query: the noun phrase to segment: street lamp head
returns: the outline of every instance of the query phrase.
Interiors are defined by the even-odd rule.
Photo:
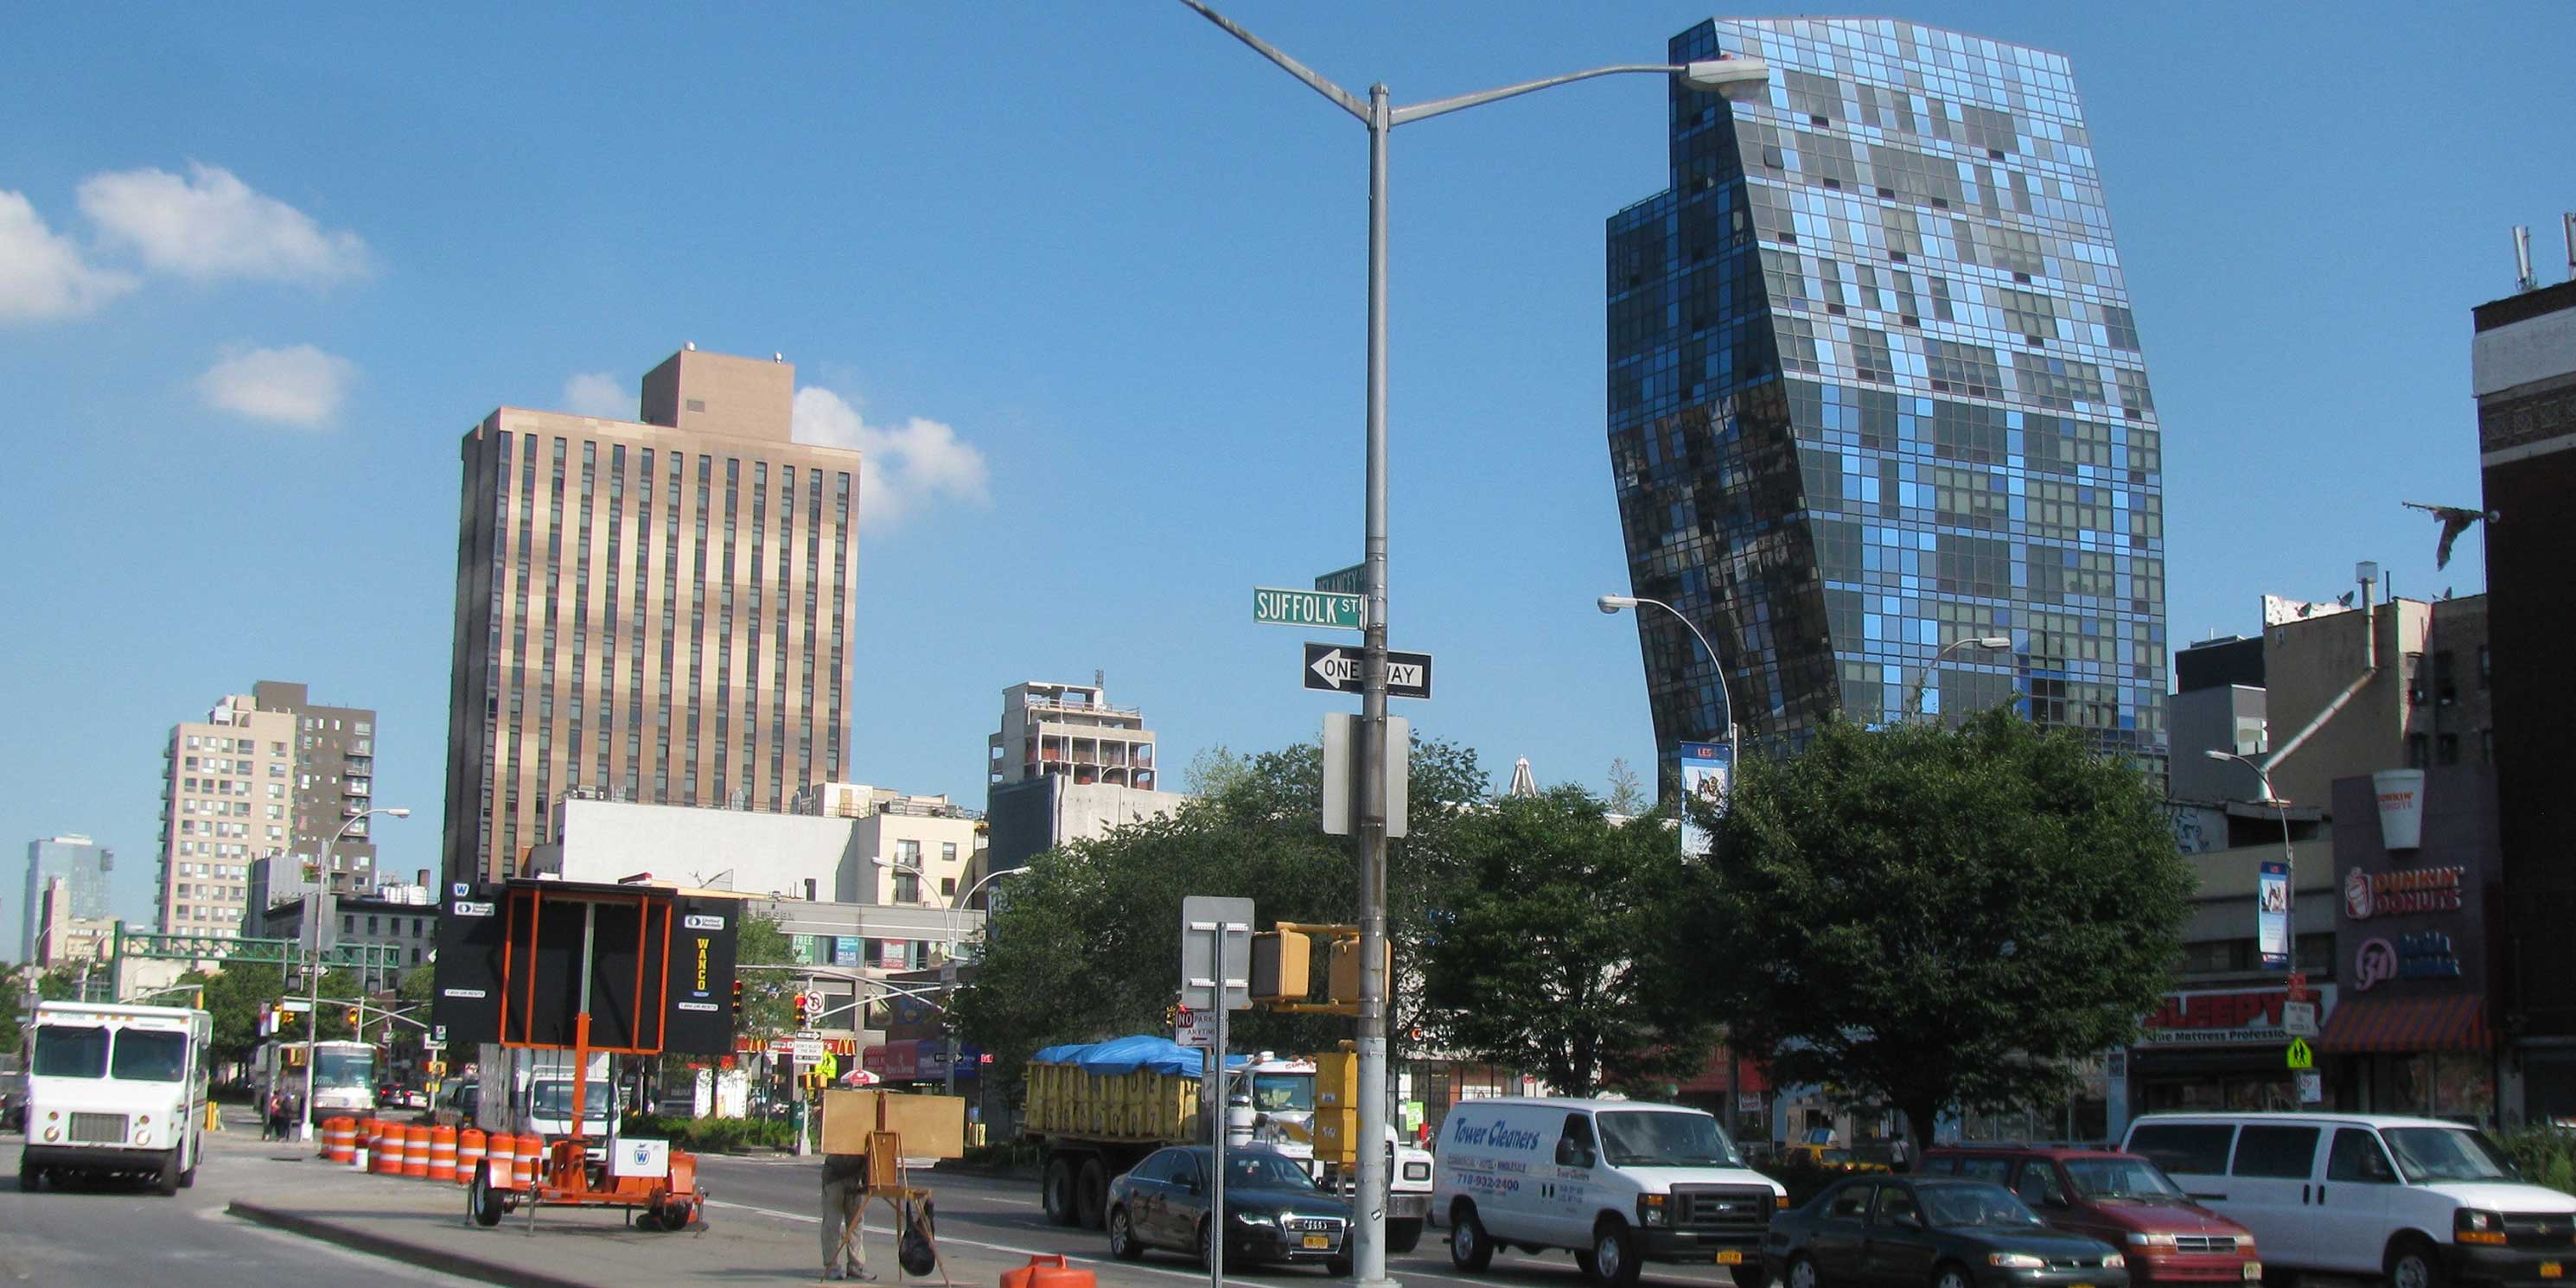
[[[408,807],[391,807],[379,811],[396,818],[407,818],[412,813]]]
[[[2210,759],[2222,761],[2231,761],[2241,759],[2236,754],[2212,748],[2204,751],[2205,756]]]
[[[1731,102],[1743,102],[1758,99],[1766,88],[1770,78],[1767,62],[1759,57],[1734,57],[1692,62],[1680,70],[1685,84],[1697,91],[1715,93]]]
[[[1597,599],[1597,606],[1603,614],[1615,615],[1623,609],[1636,607],[1640,601],[1633,596],[1611,595],[1604,594]]]
[[[921,870],[918,866],[904,863],[879,856],[870,856],[870,862],[879,867],[897,871],[919,874]]]
[[[2012,646],[2011,637],[1999,635],[1974,637],[1970,642],[1976,648],[1992,651],[2009,650]]]

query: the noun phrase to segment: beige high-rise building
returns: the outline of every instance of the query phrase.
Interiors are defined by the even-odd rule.
[[[856,599],[859,453],[792,441],[793,365],[703,352],[688,347],[643,377],[639,422],[500,407],[465,436],[444,840],[448,880],[506,875],[545,835],[552,805],[575,793],[630,801],[782,811],[799,787],[844,777],[849,649]]]
[[[173,726],[165,750],[165,782],[156,919],[163,932],[235,937],[241,926],[250,865],[256,857],[290,850],[296,826],[296,716],[284,710],[264,710],[250,694],[223,698],[203,719]]]

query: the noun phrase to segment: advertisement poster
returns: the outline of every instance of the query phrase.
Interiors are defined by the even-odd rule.
[[[1691,799],[1703,798],[1722,805],[1728,788],[1731,769],[1730,748],[1724,744],[1687,742],[1679,744],[1680,782],[1685,797]],[[1681,827],[1682,851],[1685,857],[1702,857],[1711,851],[1711,838],[1705,830],[1697,826],[1687,808],[1683,812]]]
[[[2266,861],[2261,863],[2258,890],[2257,943],[2263,970],[2284,970],[2290,966],[2290,869],[2286,861]]]
[[[859,936],[835,936],[834,940],[831,965],[850,966],[858,965],[861,946]]]

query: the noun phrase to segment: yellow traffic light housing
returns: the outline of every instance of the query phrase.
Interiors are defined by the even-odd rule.
[[[362,1008],[350,1007],[345,1010],[345,1020],[354,1033],[361,1024],[362,1016]]]
[[[1358,939],[1354,937],[1338,938],[1331,945],[1327,995],[1334,1004],[1356,1007],[1361,993],[1361,959]],[[1382,962],[1387,968],[1391,980],[1391,943],[1381,939]]]
[[[1276,930],[1252,935],[1249,995],[1253,1002],[1260,1004],[1307,1001],[1312,991],[1311,973],[1312,945],[1309,935],[1296,930]]]

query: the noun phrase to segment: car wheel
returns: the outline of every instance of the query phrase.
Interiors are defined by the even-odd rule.
[[[1214,1237],[1214,1223],[1203,1218],[1197,1228],[1197,1236],[1196,1240],[1198,1264],[1202,1270],[1212,1270],[1215,1264]]]
[[[1107,1203],[1108,1177],[1104,1166],[1097,1158],[1085,1161],[1079,1172],[1075,1192],[1076,1206],[1075,1211],[1081,1225],[1086,1228],[1099,1229],[1103,1224]]]
[[[1144,1249],[1135,1236],[1127,1208],[1120,1206],[1111,1210],[1108,1217],[1108,1238],[1110,1254],[1118,1260],[1131,1262],[1141,1259]]]
[[[1065,1159],[1057,1158],[1046,1162],[1041,1183],[1043,1209],[1050,1224],[1067,1227],[1076,1223],[1072,1169]]]
[[[1450,1254],[1454,1268],[1464,1273],[1481,1273],[1489,1266],[1493,1253],[1492,1246],[1473,1206],[1462,1206],[1454,1210],[1450,1240]]]
[[[2430,1245],[2418,1238],[2408,1237],[2395,1241],[2386,1257],[2386,1272],[2391,1288],[2443,1288],[2443,1276],[2438,1254]]]
[[[1974,1288],[1973,1279],[1965,1268],[1955,1263],[1945,1263],[1936,1268],[1932,1282],[1933,1288]]]
[[[1395,1254],[1411,1253],[1419,1244],[1425,1223],[1423,1219],[1410,1219],[1398,1220],[1390,1219],[1385,1224],[1385,1246],[1388,1252]]]
[[[1336,1278],[1349,1278],[1353,1272],[1353,1262],[1348,1256],[1336,1256],[1325,1262],[1329,1276]]]
[[[1641,1268],[1635,1252],[1633,1239],[1627,1225],[1615,1219],[1605,1219],[1596,1226],[1591,1253],[1592,1265],[1589,1269],[1592,1279],[1608,1288],[1629,1288],[1637,1282]]]
[[[1787,1265],[1785,1277],[1785,1288],[1820,1288],[1821,1280],[1818,1266],[1812,1257],[1804,1253],[1799,1253],[1791,1258]]]

